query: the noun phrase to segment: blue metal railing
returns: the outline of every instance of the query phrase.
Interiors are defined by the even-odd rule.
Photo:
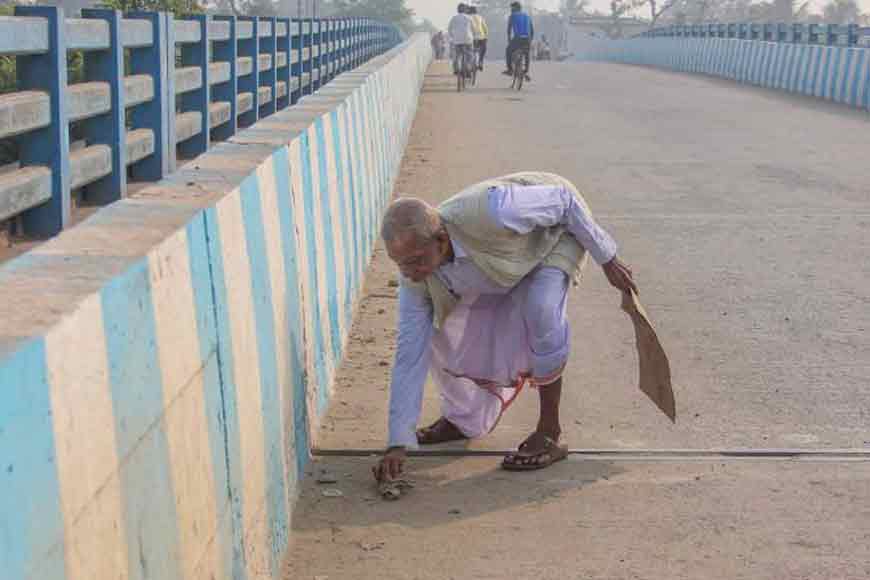
[[[654,28],[639,35],[641,37],[712,37],[794,43],[817,44],[836,46],[860,46],[870,42],[870,27],[861,27],[855,24],[843,25],[762,23],[713,23],[709,24],[675,25]]]
[[[365,18],[304,19],[195,15],[178,18],[169,13],[127,13],[103,9],[83,10],[82,18],[66,19],[60,7],[18,6],[13,17],[0,17],[0,55],[16,56],[17,92],[0,95],[0,139],[15,139],[18,151],[18,168],[0,174],[0,221],[19,216],[25,233],[40,236],[55,235],[71,221],[72,191],[79,191],[88,204],[104,204],[125,197],[129,181],[156,181],[174,171],[178,157],[190,158],[208,150],[212,142],[220,141],[311,94],[342,72],[355,68],[399,43],[402,37],[394,26]],[[67,55],[71,51],[83,51],[85,82],[67,85]],[[70,122],[80,127],[84,146],[73,150],[70,145]]]

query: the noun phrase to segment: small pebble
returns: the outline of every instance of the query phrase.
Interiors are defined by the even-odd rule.
[[[388,281],[388,287],[395,288],[399,286],[399,284],[397,280],[396,279],[392,279]]]
[[[322,496],[327,497],[334,498],[341,497],[344,495],[342,491],[338,489],[330,488],[331,489],[326,489],[322,491]]]

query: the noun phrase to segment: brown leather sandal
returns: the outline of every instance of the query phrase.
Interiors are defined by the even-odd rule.
[[[536,432],[531,435],[518,447],[518,451],[507,455],[502,462],[502,468],[511,471],[528,471],[542,469],[566,458],[568,454],[567,448],[559,445],[557,441],[548,436]]]
[[[462,433],[460,429],[444,417],[441,417],[431,425],[417,430],[416,434],[419,445],[431,445],[446,442],[469,439],[466,435]]]

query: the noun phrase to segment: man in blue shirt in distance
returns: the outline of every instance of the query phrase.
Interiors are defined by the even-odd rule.
[[[530,52],[531,42],[534,37],[534,26],[531,18],[526,12],[522,11],[521,3],[516,1],[511,3],[511,14],[508,21],[508,27],[507,31],[508,39],[508,45],[506,53],[506,61],[507,67],[503,74],[513,76],[512,63],[513,54],[517,50],[522,50],[526,53],[525,64],[525,78],[530,81],[529,71],[530,61]]]

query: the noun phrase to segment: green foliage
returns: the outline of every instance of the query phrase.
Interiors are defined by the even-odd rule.
[[[414,31],[415,25],[413,19],[414,11],[406,6],[405,0],[331,0],[327,9],[331,15],[339,17],[367,17],[391,23],[397,26],[407,33]]]
[[[197,0],[105,0],[99,3],[102,6],[126,12],[131,11],[157,11],[172,12],[177,15],[181,15],[199,13],[203,11],[202,7]]]

